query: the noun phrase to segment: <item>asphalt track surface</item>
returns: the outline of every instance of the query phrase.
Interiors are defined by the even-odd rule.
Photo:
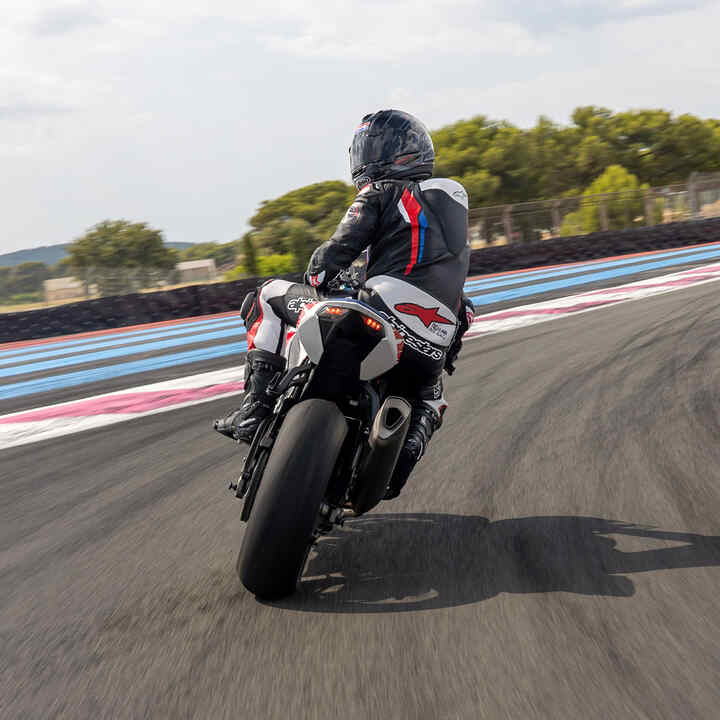
[[[720,443],[720,312],[717,282],[484,338],[467,345],[455,375],[446,383],[450,407],[445,423],[402,496],[320,542],[296,596],[280,603],[261,603],[241,588],[233,569],[241,536],[240,505],[225,488],[238,469],[237,447],[209,431],[209,420],[228,408],[223,400],[0,452],[0,717],[5,718],[545,718],[717,718],[720,705]]]

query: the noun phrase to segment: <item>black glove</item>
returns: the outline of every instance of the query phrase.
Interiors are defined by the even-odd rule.
[[[446,353],[445,363],[444,367],[450,376],[455,372],[455,363],[459,355],[462,345],[462,337],[469,328],[474,318],[474,306],[471,300],[463,292],[458,313],[458,325],[455,336]]]

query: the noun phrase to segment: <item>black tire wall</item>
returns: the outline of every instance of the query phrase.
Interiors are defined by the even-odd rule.
[[[0,315],[0,343],[34,339],[227,312],[239,310],[246,293],[262,282],[263,278],[251,278],[233,282],[190,286],[173,290],[96,299],[37,310],[4,314]],[[673,223],[651,227],[620,231],[599,232],[584,236],[557,238],[530,243],[491,247],[471,252],[470,275],[486,274],[609,257],[720,241],[720,218]],[[300,274],[282,276],[295,281],[302,279]]]

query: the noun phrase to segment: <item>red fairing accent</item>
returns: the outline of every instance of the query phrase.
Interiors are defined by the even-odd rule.
[[[412,269],[417,262],[419,247],[419,216],[422,210],[421,206],[409,190],[405,188],[401,197],[401,201],[409,217],[411,226],[411,257],[403,275],[409,275]]]
[[[404,350],[404,336],[396,329],[394,329],[394,333],[397,343],[396,347],[397,349],[397,360],[399,361],[401,357]]]
[[[249,351],[255,348],[254,342],[255,338],[263,319],[263,310],[262,303],[259,301],[258,306],[260,310],[260,314],[258,318],[252,326],[248,331],[246,337],[247,342],[247,346],[248,351]]]
[[[296,328],[299,327],[307,311],[314,306],[318,302],[311,302],[304,305],[300,313],[296,324]]]

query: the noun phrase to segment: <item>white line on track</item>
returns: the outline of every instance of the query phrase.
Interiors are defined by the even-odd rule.
[[[244,366],[240,366],[127,389],[83,399],[0,416],[0,449],[33,443],[104,426],[236,395],[241,392]],[[596,290],[477,316],[465,338],[472,339],[636,300],[720,280],[720,263],[600,290]]]

